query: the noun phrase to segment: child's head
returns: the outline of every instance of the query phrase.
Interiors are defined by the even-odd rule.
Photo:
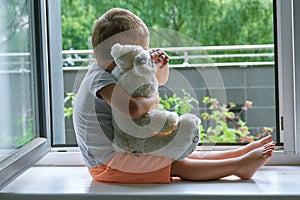
[[[119,8],[113,8],[108,11],[95,21],[92,37],[92,44],[96,58],[97,62],[101,67],[106,68],[108,64],[112,62],[113,58],[111,57],[110,52],[112,46],[117,43],[124,44],[140,45],[148,49],[149,37],[149,31],[147,27],[143,21],[137,16],[130,11]]]

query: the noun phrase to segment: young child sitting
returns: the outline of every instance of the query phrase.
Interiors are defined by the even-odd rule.
[[[118,8],[113,8],[101,16],[95,23],[92,38],[92,43],[97,62],[91,66],[82,82],[75,101],[73,119],[78,145],[91,175],[96,181],[124,183],[170,183],[171,177],[176,176],[186,180],[213,180],[222,178],[230,175],[234,175],[242,179],[250,179],[258,169],[266,163],[271,156],[275,146],[270,135],[264,138],[237,149],[226,151],[212,151],[202,155],[201,151],[196,151],[183,160],[174,160],[160,156],[155,156],[148,154],[138,154],[122,152],[115,152],[113,146],[114,132],[112,122],[112,109],[131,119],[137,119],[159,104],[159,100],[158,93],[150,97],[130,97],[122,88],[118,86],[116,81],[111,74],[115,64],[110,54],[111,48],[115,43],[125,44],[140,45],[147,51],[150,37],[147,27],[141,19],[130,11]],[[159,85],[165,84],[168,79],[169,70],[168,66],[169,58],[165,52],[159,49],[149,51],[151,58],[157,66],[157,70],[156,74]]]

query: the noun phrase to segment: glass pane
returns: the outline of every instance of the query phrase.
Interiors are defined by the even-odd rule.
[[[191,111],[202,118],[202,141],[205,142],[233,144],[253,141],[266,134],[272,134],[275,141],[277,140],[276,135],[276,69],[274,62],[274,34],[273,11],[273,0],[243,0],[239,1],[233,0],[222,1],[214,0],[201,0],[179,1],[169,0],[161,1],[157,0],[149,1],[127,0],[105,0],[88,2],[80,0],[62,0],[62,23],[65,89],[66,105],[66,136],[68,144],[76,144],[71,118],[72,114],[72,100],[80,79],[87,68],[93,57],[89,42],[92,32],[94,21],[107,10],[113,7],[121,7],[129,10],[141,17],[151,29],[150,48],[164,48],[171,57],[170,61],[171,67],[169,80],[166,86],[160,88],[160,97],[177,95],[178,99],[184,98],[184,94],[191,95],[199,104],[194,103]],[[172,97],[165,107],[169,106],[169,102],[178,108],[177,104]],[[213,98],[203,103],[203,99],[207,97]],[[211,103],[219,105],[211,107]],[[183,93],[183,89],[189,94]]]
[[[33,78],[33,69],[30,56],[30,26],[28,6],[27,0],[1,0],[0,3],[0,100],[0,108],[1,112],[0,119],[0,161],[4,159],[17,149],[25,145],[35,137],[34,118],[34,108]]]

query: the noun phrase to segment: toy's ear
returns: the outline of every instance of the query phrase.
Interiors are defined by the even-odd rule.
[[[141,46],[135,45],[122,45],[118,43],[114,45],[113,45],[111,49],[111,54],[114,59],[118,59],[119,58],[123,55],[125,55],[131,52],[137,52],[143,50]]]
[[[122,50],[122,44],[121,46],[118,42],[117,44],[113,45],[111,49],[111,54],[114,59],[116,59],[120,57]]]
[[[145,50],[142,50],[139,54],[134,57],[133,64],[133,72],[136,74],[140,76],[148,76],[152,74],[156,73],[157,69],[153,62],[151,60],[149,52]]]
[[[114,68],[119,68],[125,71],[126,71],[130,70],[133,66],[133,60],[136,55],[141,51],[144,49],[140,46],[134,45],[122,45],[118,43],[114,45],[113,45],[111,50],[111,54],[116,64],[116,67]]]

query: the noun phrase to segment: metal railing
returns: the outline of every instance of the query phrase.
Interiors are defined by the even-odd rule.
[[[173,47],[161,48],[170,54],[170,67],[211,67],[216,66],[220,67],[233,66],[239,67],[269,65],[274,65],[274,44],[266,44],[264,45],[241,45],[219,46],[204,46],[182,47]],[[63,65],[66,70],[76,70],[86,68],[90,63],[95,61],[92,48],[87,50],[62,50],[63,61]],[[0,66],[8,65],[17,67],[9,67],[12,69],[17,70],[26,69],[26,66],[30,65],[30,53],[26,52],[22,53],[0,53]]]
[[[245,67],[247,66],[274,65],[274,44],[265,44],[263,45],[241,45],[219,46],[205,46],[183,47],[175,47],[161,48],[165,51],[169,53],[170,57],[170,67],[204,67],[221,66],[219,67],[234,66]],[[81,66],[79,67],[87,66],[95,60],[92,49],[88,50],[62,50],[64,66],[66,67],[73,66]],[[256,59],[256,61],[252,61]]]
[[[15,74],[22,73],[30,73],[30,69],[29,69],[31,64],[30,59],[30,53],[28,52],[8,52],[4,53],[0,53],[0,74],[8,74],[17,73]]]

